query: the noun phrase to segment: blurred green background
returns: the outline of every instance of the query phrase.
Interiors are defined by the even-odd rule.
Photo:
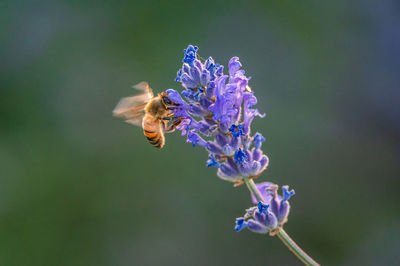
[[[259,180],[268,180],[281,185],[288,184],[296,190],[286,231],[318,261],[326,265],[394,265],[400,260],[399,183],[400,165],[400,6],[398,1],[238,1],[164,1],[129,2],[107,1],[0,1],[0,265],[301,265],[278,239],[245,231],[237,234],[233,229],[234,221],[250,205],[249,192],[243,187],[233,188],[231,184],[218,179],[215,169],[205,167],[207,154],[203,149],[189,145],[178,133],[167,135],[167,146],[161,151],[148,144],[141,130],[113,117],[110,113],[120,98],[135,93],[131,86],[146,79],[156,91],[179,87],[174,78],[180,66],[184,48],[189,44],[199,45],[202,58],[212,57],[224,66],[232,56],[239,56],[259,100],[258,109],[268,114],[266,118],[255,120],[253,131],[261,131],[267,140],[263,148],[270,158],[270,167]]]

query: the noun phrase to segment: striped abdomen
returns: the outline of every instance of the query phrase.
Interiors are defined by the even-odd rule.
[[[152,144],[154,147],[161,148],[164,146],[165,142],[164,136],[162,132],[156,132],[145,130],[144,129],[144,134],[148,140],[150,144]]]
[[[144,119],[143,124],[144,134],[148,140],[150,144],[152,144],[154,147],[161,148],[165,145],[165,140],[163,132],[161,128],[160,123],[158,120],[149,121],[150,119],[146,121],[146,119]]]

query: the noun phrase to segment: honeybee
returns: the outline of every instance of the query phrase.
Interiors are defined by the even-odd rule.
[[[157,148],[163,148],[165,141],[164,133],[172,133],[181,122],[183,118],[175,117],[173,116],[175,108],[179,105],[168,98],[168,94],[165,92],[161,92],[155,97],[152,90],[147,82],[142,82],[132,87],[139,90],[141,94],[134,96],[122,98],[113,111],[113,116],[122,117],[127,121],[125,122],[142,127],[145,135],[150,144]]]

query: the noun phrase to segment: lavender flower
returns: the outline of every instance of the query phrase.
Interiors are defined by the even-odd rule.
[[[256,185],[263,198],[264,202],[256,202],[255,198],[252,194],[253,203],[257,203],[257,205],[246,210],[244,217],[237,218],[236,221],[235,230],[239,231],[246,227],[250,230],[257,233],[269,233],[274,236],[278,229],[282,227],[284,223],[286,223],[290,208],[289,199],[295,194],[294,190],[289,191],[287,186],[283,186],[282,189],[283,195],[281,196],[277,194],[278,186],[269,182],[265,182]]]
[[[193,147],[200,146],[205,148],[208,152],[207,166],[217,168],[217,174],[221,179],[235,183],[235,186],[245,183],[247,187],[255,196],[252,195],[252,199],[257,205],[247,209],[244,216],[236,219],[235,230],[240,231],[246,227],[253,232],[273,235],[277,234],[280,240],[303,262],[307,265],[319,265],[298,246],[288,235],[282,227],[286,223],[290,208],[289,199],[296,193],[287,186],[282,187],[283,195],[277,195],[278,185],[267,182],[256,185],[253,179],[258,177],[267,167],[270,159],[260,150],[265,139],[260,133],[251,134],[251,123],[256,116],[265,117],[254,107],[257,103],[257,99],[248,85],[250,78],[246,76],[238,57],[231,58],[228,65],[228,74],[223,74],[224,67],[218,64],[210,57],[204,62],[199,60],[197,54],[198,47],[190,45],[184,51],[183,66],[177,73],[176,81],[180,83],[184,89],[181,93],[172,89],[167,90],[168,97],[175,103],[173,109],[174,123],[179,120],[180,124],[176,127]]]
[[[239,59],[234,56],[228,63],[228,74],[223,74],[224,66],[216,64],[210,56],[204,63],[197,58],[198,47],[190,45],[184,51],[183,66],[177,73],[176,81],[180,83],[184,89],[180,94],[175,90],[167,89],[168,97],[178,104],[173,114],[181,119],[181,123],[177,128],[182,134],[187,136],[187,142],[194,146],[202,146],[209,152],[207,166],[217,168],[217,174],[221,179],[235,183],[235,186],[245,183],[251,192],[257,194],[258,203],[253,196],[253,202],[258,204],[246,210],[246,214],[242,217],[236,219],[235,231],[239,231],[246,227],[253,232],[273,235],[277,235],[301,261],[308,265],[319,265],[293,242],[282,228],[283,224],[286,223],[290,208],[288,200],[295,194],[294,190],[289,191],[287,186],[282,186],[283,196],[277,194],[278,185],[266,182],[256,185],[253,180],[259,176],[268,166],[269,158],[262,152],[261,147],[265,139],[260,133],[251,134],[251,123],[256,116],[265,117],[254,107],[257,103],[257,99],[248,85],[250,78],[246,76]]]
[[[257,177],[267,168],[269,161],[268,157],[262,152],[261,148],[265,138],[259,133],[251,134],[251,123],[256,116],[265,117],[258,110],[253,108],[257,104],[257,99],[248,85],[250,78],[246,76],[239,59],[234,56],[229,62],[227,76],[223,72],[223,66],[215,63],[211,56],[203,63],[197,57],[198,47],[190,45],[185,50],[182,68],[178,71],[176,81],[181,83],[184,89],[181,94],[171,89],[167,90],[169,98],[180,105],[175,111],[174,115],[184,119],[177,129],[187,136],[187,142],[194,146],[202,146],[209,152],[207,166],[217,168],[217,174],[221,179],[232,182],[236,185],[242,184],[244,179],[248,180]],[[278,185],[267,182],[256,185],[264,201],[258,203],[253,196],[253,202],[258,205],[246,210],[244,217],[237,218],[235,229],[239,231],[246,227],[253,232],[275,234],[280,227],[286,222],[290,207],[288,200],[294,194],[294,190],[289,191],[287,186],[282,186],[283,196],[277,194]]]
[[[178,103],[180,108],[175,110],[175,115],[184,119],[177,129],[181,131],[183,135],[187,135],[187,142],[195,146],[203,146],[209,153],[207,166],[218,168],[217,174],[221,179],[241,185],[243,177],[256,178],[267,168],[269,159],[261,150],[261,144],[266,140],[259,132],[252,136],[250,130],[251,123],[256,116],[265,117],[256,110],[252,108],[258,101],[248,85],[250,78],[246,76],[238,57],[234,57],[228,62],[228,75],[224,75],[223,71],[224,67],[218,64],[210,57],[203,63],[197,57],[198,47],[190,45],[184,50],[183,67],[178,71],[176,81],[180,83],[184,89],[180,95],[176,90],[171,89],[167,90],[170,99]]]

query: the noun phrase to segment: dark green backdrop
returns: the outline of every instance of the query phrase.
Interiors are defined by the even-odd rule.
[[[0,265],[300,265],[278,239],[245,231],[237,233],[233,230],[234,221],[250,204],[248,191],[243,187],[236,188],[217,178],[215,169],[205,167],[206,151],[190,146],[178,133],[167,136],[167,146],[162,150],[156,150],[147,143],[141,130],[111,116],[111,111],[120,98],[134,93],[131,85],[146,79],[156,91],[180,87],[173,81],[187,44],[199,45],[202,58],[212,57],[224,66],[232,56],[239,56],[259,100],[258,108],[268,116],[255,121],[253,130],[261,132],[267,140],[263,148],[270,158],[270,167],[260,179],[283,185],[288,184],[296,190],[296,196],[291,201],[292,209],[286,229],[297,242],[317,260],[326,265],[388,265],[398,263],[400,244],[399,201],[400,71],[400,6],[397,1],[243,1],[234,3],[219,1],[157,1],[135,2],[98,1],[94,3],[79,1],[0,1]]]

